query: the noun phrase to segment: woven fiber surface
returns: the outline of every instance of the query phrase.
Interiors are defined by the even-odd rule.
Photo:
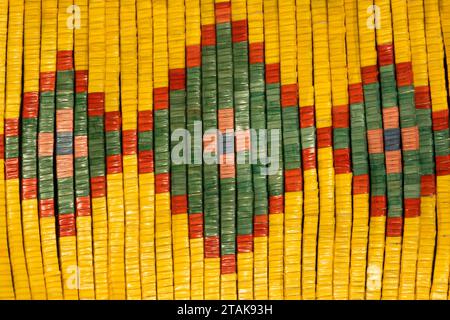
[[[0,299],[42,300],[143,299],[215,300],[290,299],[421,300],[450,298],[450,134],[449,130],[450,54],[450,0],[0,0]]]

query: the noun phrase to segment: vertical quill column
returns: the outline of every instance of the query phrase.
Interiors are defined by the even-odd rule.
[[[436,173],[437,209],[437,243],[436,247],[432,285],[430,299],[447,299],[450,267],[450,202],[450,167],[449,144],[449,117],[447,93],[444,65],[444,51],[440,18],[439,17],[439,1],[432,0],[430,1],[424,1],[425,19],[425,29],[428,63],[428,68],[432,106],[432,111]]]
[[[5,157],[5,172],[6,210],[8,241],[16,299],[31,299],[30,283],[28,275],[24,246],[24,241],[22,227],[22,215],[20,199],[19,164],[19,155],[20,151],[19,140],[19,122],[21,102],[22,80],[23,26],[24,0],[11,1],[9,8],[8,33],[7,46],[5,104],[4,119]]]
[[[39,71],[40,51],[41,1],[29,0],[25,2],[24,27],[24,46],[23,77],[23,90],[21,115],[22,119],[21,124],[21,185],[22,217],[25,252],[30,282],[30,286],[32,299],[37,299],[41,300],[47,298],[46,287],[44,279],[43,261],[42,257],[39,227],[39,220],[37,196],[37,138],[39,99]]]
[[[237,295],[236,284],[236,177],[234,132],[235,124],[235,107],[233,99],[234,94],[233,89],[233,49],[232,45],[231,4],[231,0],[215,0],[216,37],[217,41],[218,95],[218,126],[220,133],[219,145],[220,177],[220,235],[221,257],[221,299],[236,299]]]
[[[296,5],[297,15],[297,67],[301,139],[302,155],[302,161],[304,185],[304,212],[302,250],[302,299],[315,299],[316,286],[316,256],[319,213],[319,193],[317,172],[316,125],[314,101],[313,60],[313,48],[312,27],[311,0],[298,0]]]
[[[415,299],[428,299],[430,296],[431,282],[433,267],[435,247],[436,227],[436,185],[434,151],[432,124],[431,101],[428,68],[427,50],[425,32],[425,27],[424,4],[423,0],[408,0],[408,19],[410,34],[412,66],[414,77],[415,103],[416,120],[419,127],[419,150],[421,182],[420,190],[421,194],[420,205],[420,221],[419,242],[415,288]]]
[[[278,4],[280,43],[280,70],[281,98],[283,133],[284,181],[285,192],[284,199],[284,299],[301,299],[301,264],[303,204],[303,181],[301,163],[301,153],[297,79],[297,62],[296,19],[295,0],[280,0]]]
[[[79,276],[80,289],[79,292],[80,299],[95,299],[95,292],[93,265],[92,222],[90,192],[88,149],[88,126],[87,111],[88,77],[88,65],[89,61],[88,56],[88,0],[77,1],[77,6],[73,9],[79,12],[79,17],[80,21],[75,21],[75,24],[79,23],[79,26],[75,25],[74,46],[75,80],[74,134],[74,163],[76,218],[77,240],[77,257],[80,275]]]
[[[266,130],[267,122],[267,117],[265,96],[264,43],[264,27],[263,0],[247,0],[248,34],[249,47],[250,111],[250,128],[253,129],[252,134],[256,134],[256,141],[252,137],[251,144],[252,173],[254,195],[253,208],[253,270],[253,297],[256,299],[268,299],[268,275],[267,271],[268,265],[268,192],[267,185],[268,177],[271,173],[267,171],[267,175],[263,170],[268,170],[260,156],[261,155],[268,156],[267,142],[271,135],[271,132],[267,131],[266,140],[260,138],[260,132]],[[276,166],[278,163],[270,163],[269,166]]]
[[[137,0],[138,53],[138,150],[139,184],[140,226],[140,264],[142,299],[156,299],[155,239],[155,197],[154,174],[153,111],[153,27],[152,2],[145,0]]]
[[[122,124],[122,154],[123,176],[125,215],[125,274],[127,290],[127,299],[141,299],[140,264],[139,230],[140,226],[138,166],[137,146],[137,123],[138,119],[137,112],[137,95],[138,91],[137,84],[138,79],[137,68],[137,38],[136,15],[136,0],[122,0],[120,6],[120,89]]]
[[[245,0],[232,0],[232,30],[233,52],[233,73],[235,117],[236,169],[236,196],[237,200],[236,219],[236,224],[238,291],[238,299],[243,300],[253,299],[253,201],[254,197],[253,192],[253,183],[251,171],[250,110],[249,73],[249,56],[248,35],[247,4]]]
[[[173,1],[168,1],[168,37],[169,59],[169,83],[170,119],[171,167],[171,197],[173,246],[174,276],[174,287],[175,299],[189,299],[190,295],[190,265],[189,236],[187,210],[187,168],[186,163],[190,160],[186,153],[188,152],[186,147],[180,152],[178,149],[179,145],[185,144],[187,139],[184,135],[186,126],[186,79],[185,56],[185,11],[184,0],[177,0]],[[180,140],[179,130],[183,131],[181,143]],[[173,158],[178,156],[178,160]]]
[[[106,174],[108,225],[108,273],[109,291],[113,299],[121,300],[126,298],[127,293],[125,269],[125,224],[124,201],[123,175],[121,129],[120,94],[120,48],[119,44],[120,38],[120,28],[119,24],[120,10],[120,4],[118,0],[109,0],[105,10],[105,15],[110,18],[105,20],[105,28],[106,32],[105,45],[107,48],[105,59],[105,134],[106,160]]]
[[[401,264],[398,298],[402,299],[414,299],[418,248],[420,227],[420,162],[419,155],[419,131],[416,120],[414,80],[411,58],[411,54],[407,13],[407,4],[405,0],[393,0],[391,4],[392,15],[395,52],[397,83],[400,113],[400,121],[402,144],[403,168],[404,176],[403,183],[404,199],[403,203],[404,207],[404,223]]]
[[[369,164],[367,142],[367,134],[365,105],[360,68],[361,68],[360,55],[360,41],[358,31],[358,20],[357,3],[352,0],[345,0],[347,63],[348,87],[350,110],[350,124],[351,156],[353,179],[352,183],[353,205],[353,213],[351,247],[350,268],[349,299],[356,299],[361,300],[365,299],[366,285],[367,247],[368,239],[369,205]]]
[[[220,230],[219,182],[218,151],[218,123],[217,110],[218,106],[217,67],[215,20],[214,0],[201,0],[201,21],[202,27],[201,31],[202,37],[201,41],[202,51],[202,108],[203,130],[203,150],[205,156],[210,154],[212,162],[205,161],[203,169],[204,207],[204,255],[205,259],[204,272],[204,297],[208,300],[218,300],[220,297],[220,238],[219,234]]]
[[[5,101],[6,71],[5,67],[6,61],[6,48],[8,29],[8,1],[3,1],[0,5],[0,144],[1,148],[0,153],[0,232],[0,246],[6,248],[8,247],[8,243],[5,194],[4,151],[4,123]],[[13,299],[15,298],[10,260],[10,255],[8,250],[3,250],[0,256],[0,278],[2,279],[0,282],[0,300]]]
[[[203,167],[202,139],[197,137],[202,134],[202,102],[201,98],[202,86],[202,81],[201,77],[202,71],[201,62],[202,58],[201,51],[201,31],[200,0],[185,0],[186,12],[186,88],[187,86],[186,94],[187,110],[186,127],[190,135],[190,162],[188,162],[187,175],[188,209],[190,254],[191,262],[190,270],[191,282],[191,299],[196,300],[204,300],[204,216]]]
[[[279,300],[284,298],[283,283],[284,259],[284,186],[283,163],[283,149],[281,145],[272,147],[273,143],[269,139],[268,149],[272,158],[279,163],[278,170],[268,177],[269,201],[269,220],[268,243],[268,298],[272,300]],[[277,0],[264,0],[264,5],[265,47],[265,68],[267,115],[267,127],[269,131],[273,130],[282,133],[282,117],[280,83],[280,54],[279,31],[278,6]],[[282,144],[281,139],[277,143]]]
[[[108,216],[106,196],[106,164],[105,141],[105,76],[106,38],[105,34],[106,28],[106,4],[105,0],[89,0],[89,72],[88,76],[89,80],[88,89],[88,141],[92,212],[93,222],[94,267],[96,299],[107,299],[109,296],[108,277]]]
[[[333,162],[333,151],[331,86],[330,63],[329,52],[330,54],[328,31],[329,28],[327,20],[327,2],[318,0],[311,2],[313,29],[313,40],[315,95],[315,102],[317,134],[318,160],[318,166],[320,210],[318,244],[318,251],[317,258],[319,262],[317,268],[317,287],[316,297],[319,299],[332,299],[332,293],[334,241],[335,229],[335,182]]]
[[[349,123],[350,119],[347,70],[347,62],[346,58],[347,52],[345,38],[346,30],[344,4],[344,0],[330,0],[328,4],[328,33],[329,37],[332,98],[333,147],[335,178],[335,185],[336,227],[333,268],[333,298],[339,300],[347,300],[349,293],[350,251],[352,223],[352,176],[350,156],[351,152]]]
[[[155,164],[155,225],[156,265],[157,295],[158,299],[174,299],[174,283],[172,245],[172,231],[170,183],[169,116],[169,69],[167,37],[167,5],[166,1],[157,1],[153,3],[153,8],[154,52],[153,68],[154,82],[153,94],[154,100],[154,121]]]
[[[370,211],[369,234],[366,276],[366,299],[370,299],[379,300],[381,296],[384,254],[386,214],[386,174],[384,153],[383,128],[381,109],[381,99],[379,89],[380,86],[378,77],[377,54],[375,44],[375,29],[377,22],[374,12],[375,9],[372,0],[358,0],[358,25],[360,46],[359,46],[361,62],[361,74],[365,104],[368,146],[370,170]],[[372,15],[367,14],[368,10]]]
[[[40,78],[40,94],[38,128],[38,159],[37,161],[38,171],[39,208],[41,241],[41,245],[44,267],[44,273],[46,284],[48,299],[63,299],[62,281],[57,246],[57,235],[55,217],[55,196],[54,179],[55,175],[54,164],[54,148],[55,106],[56,72],[58,9],[57,0],[44,0],[42,5],[41,47]]]
[[[383,25],[376,29],[376,33],[378,60],[378,65],[380,76],[384,142],[384,150],[386,169],[387,207],[386,241],[382,290],[382,299],[395,299],[398,293],[402,236],[403,218],[403,176],[402,163],[401,140],[398,100],[396,85],[394,51],[392,35],[390,0],[375,0],[375,10],[379,11],[380,17],[384,17],[382,21]]]

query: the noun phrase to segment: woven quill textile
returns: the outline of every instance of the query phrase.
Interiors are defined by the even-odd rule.
[[[0,300],[178,299],[183,300],[316,300],[421,300],[450,298],[450,134],[449,130],[450,56],[450,0],[0,0]]]

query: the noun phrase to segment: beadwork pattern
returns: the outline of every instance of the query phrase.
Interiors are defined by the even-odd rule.
[[[450,149],[449,126],[450,0],[4,0],[0,2],[0,168],[0,284],[0,299],[228,299],[337,299],[449,299],[450,262]]]

